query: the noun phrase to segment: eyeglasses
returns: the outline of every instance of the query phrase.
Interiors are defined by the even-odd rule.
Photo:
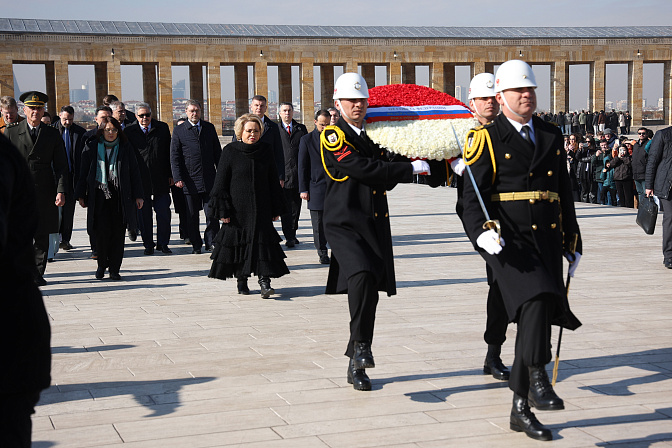
[[[105,128],[104,131],[108,133],[114,134],[118,133],[118,129],[114,128]]]
[[[137,116],[140,118],[147,118],[151,117],[151,114],[149,113],[145,113],[147,114],[138,114]]]
[[[638,135],[646,135],[646,132],[638,132]]]

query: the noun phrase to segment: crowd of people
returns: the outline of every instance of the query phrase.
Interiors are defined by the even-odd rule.
[[[621,134],[629,134],[631,129],[632,117],[628,111],[617,111],[613,109],[611,111],[605,112],[604,110],[596,111],[591,111],[581,110],[581,112],[570,112],[544,113],[546,112],[534,113],[542,120],[556,124],[564,134],[568,135],[574,133],[579,133],[583,135],[590,134],[594,135],[601,131],[604,132],[606,128],[617,130]]]

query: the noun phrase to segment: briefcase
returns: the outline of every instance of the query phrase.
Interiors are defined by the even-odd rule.
[[[653,196],[643,197],[638,206],[638,210],[636,222],[645,232],[647,234],[652,235],[655,230],[656,221],[658,214],[658,207],[655,202]]]

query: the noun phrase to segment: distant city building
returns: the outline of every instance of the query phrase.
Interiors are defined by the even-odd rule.
[[[278,95],[276,91],[272,90],[269,91],[269,95],[268,102],[271,103],[277,103],[278,101]]]
[[[89,92],[89,84],[87,83],[81,86],[81,89],[76,89],[70,90],[70,99],[71,103],[74,103],[82,101],[87,101],[90,99]]]
[[[664,107],[664,98],[659,98],[658,101],[658,109],[663,109]]]
[[[619,110],[623,111],[628,110],[628,101],[626,100],[620,100],[616,103],[617,105],[616,109]]]
[[[187,98],[186,87],[186,81],[183,79],[173,84],[173,88],[172,90],[173,94],[173,98]]]
[[[605,111],[611,111],[609,110],[614,109],[614,105],[613,101],[606,101],[605,104]]]

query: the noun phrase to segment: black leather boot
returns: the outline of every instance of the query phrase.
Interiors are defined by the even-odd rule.
[[[371,350],[371,341],[353,341],[354,348],[354,352],[353,359],[355,369],[374,368],[375,366],[375,362]]]
[[[271,295],[275,293],[275,291],[271,286],[271,282],[269,277],[259,277],[259,281],[258,282],[261,288],[261,297],[265,299],[269,298]]]
[[[560,410],[564,409],[564,401],[556,395],[550,382],[545,366],[529,366],[529,372],[530,386],[528,395],[529,405],[539,410]]]
[[[517,432],[525,432],[528,437],[538,440],[547,441],[552,440],[552,432],[538,421],[536,417],[530,408],[527,399],[514,393],[513,404],[510,416],[510,429]]]
[[[362,390],[367,391],[371,390],[371,382],[368,376],[363,368],[359,369],[355,368],[353,359],[350,359],[347,374],[347,381],[349,384],[353,384],[353,388],[356,390]]]
[[[501,345],[488,344],[488,351],[484,363],[483,372],[488,375],[492,375],[494,379],[508,381],[510,373],[507,367],[503,363],[500,357],[501,351]]]
[[[237,277],[237,286],[238,294],[247,295],[251,294],[247,283],[248,277],[246,276],[240,276],[242,277]]]

